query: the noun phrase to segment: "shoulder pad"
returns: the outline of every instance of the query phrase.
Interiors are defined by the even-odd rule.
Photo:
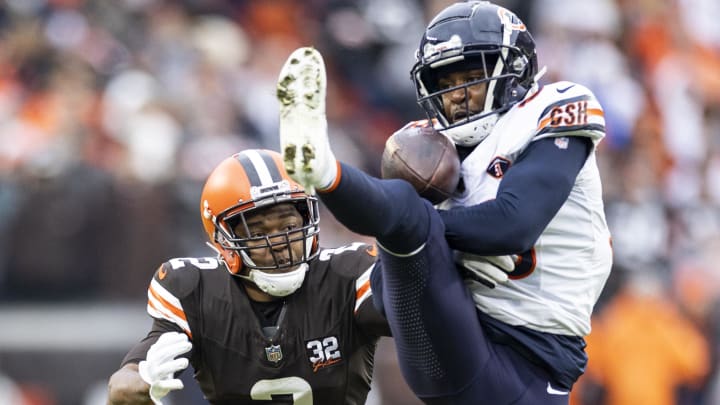
[[[215,258],[176,258],[162,264],[155,273],[148,288],[148,296],[147,311],[150,316],[157,319],[168,321],[175,324],[181,328],[192,338],[192,331],[183,305],[182,300],[191,295],[199,284],[200,271],[209,270],[218,270],[219,264]]]
[[[356,242],[348,245],[333,249],[323,249],[318,257],[318,265],[326,264],[327,271],[339,277],[343,284],[350,282],[354,287],[354,311],[360,324],[372,324],[376,318],[368,314],[376,313],[370,299],[373,295],[370,283],[370,277],[377,258],[378,249],[376,244],[368,244]],[[387,325],[383,318],[379,317],[382,325]],[[370,311],[360,308],[370,308]],[[369,305],[363,305],[366,301]],[[389,336],[389,332],[383,334]]]
[[[534,140],[548,137],[563,136],[582,136],[591,138],[596,145],[605,136],[605,128],[604,111],[594,94],[587,87],[573,82],[562,81],[544,86],[539,92],[531,96],[521,103],[527,108],[537,109],[537,124]]]
[[[355,242],[348,245],[332,249],[322,249],[317,260],[320,262],[329,262],[332,271],[355,278],[364,273],[375,262],[377,255],[377,246],[359,242]]]
[[[196,287],[200,278],[200,271],[217,269],[221,266],[217,259],[210,257],[205,257],[201,258],[177,258],[171,259],[161,265],[155,273],[152,280],[157,283],[178,299],[188,296]]]

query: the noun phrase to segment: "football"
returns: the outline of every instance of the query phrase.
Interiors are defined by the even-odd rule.
[[[460,160],[454,145],[451,140],[430,126],[413,126],[409,125],[396,132],[387,140],[382,157],[381,176],[386,179],[393,178],[403,179],[409,182],[421,196],[436,204],[446,200],[457,188],[460,178]]]

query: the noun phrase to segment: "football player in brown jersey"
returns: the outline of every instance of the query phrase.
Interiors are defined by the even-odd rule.
[[[202,221],[217,257],[176,258],[162,263],[149,284],[147,312],[153,319],[151,331],[124,357],[121,368],[109,379],[109,404],[159,403],[167,393],[184,387],[177,374],[191,364],[200,387],[209,402],[215,404],[363,404],[370,388],[374,353],[377,339],[390,334],[386,320],[373,306],[369,277],[375,261],[376,248],[359,242],[335,249],[323,249],[318,246],[319,223],[318,201],[286,174],[280,153],[265,150],[246,150],[224,160],[211,173],[203,189],[200,207]]]

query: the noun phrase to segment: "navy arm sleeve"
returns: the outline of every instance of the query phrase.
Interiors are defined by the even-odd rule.
[[[480,255],[493,255],[516,254],[529,250],[569,196],[577,176],[584,164],[592,148],[591,140],[584,137],[569,137],[567,149],[561,149],[555,145],[555,138],[548,138],[532,142],[505,175],[500,184],[496,198],[473,206],[455,208],[439,212],[446,228],[446,238],[451,248]]]

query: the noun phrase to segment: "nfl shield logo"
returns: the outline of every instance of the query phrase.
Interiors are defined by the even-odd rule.
[[[275,363],[279,362],[283,357],[282,350],[281,352],[281,347],[278,345],[272,345],[270,346],[265,348],[266,356],[268,361]]]
[[[555,137],[554,144],[560,149],[567,149],[569,141],[569,138],[567,137],[557,137],[556,139]]]

